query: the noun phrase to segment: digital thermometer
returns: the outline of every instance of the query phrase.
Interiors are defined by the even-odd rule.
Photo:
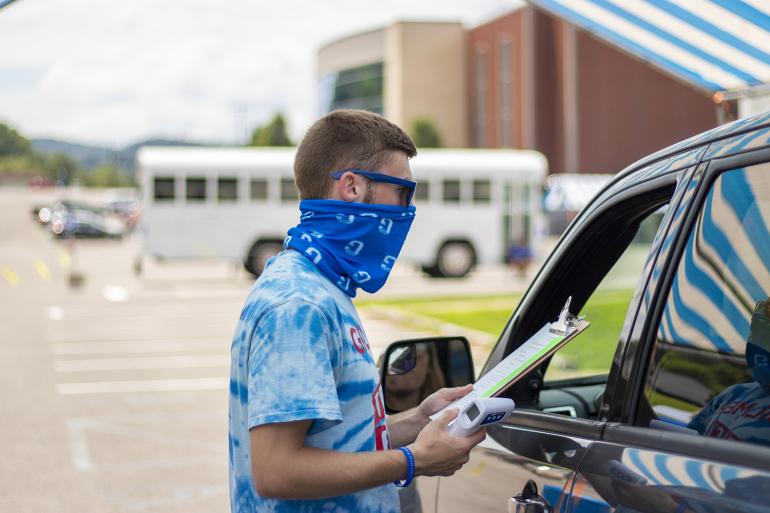
[[[476,398],[462,409],[456,418],[450,423],[448,428],[451,435],[460,437],[464,437],[468,436],[476,431],[481,427],[500,422],[506,418],[513,411],[515,404],[512,399],[504,398]]]

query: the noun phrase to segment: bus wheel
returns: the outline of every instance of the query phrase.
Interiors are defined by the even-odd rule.
[[[283,248],[282,243],[277,241],[262,241],[254,244],[249,251],[244,266],[248,272],[257,277],[263,272],[269,258],[279,253]]]
[[[444,277],[457,278],[466,276],[474,267],[476,263],[476,255],[474,250],[470,243],[463,241],[451,241],[443,244],[438,252],[435,269],[438,276]]]

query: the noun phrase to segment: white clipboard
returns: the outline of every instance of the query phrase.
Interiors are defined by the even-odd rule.
[[[465,396],[432,415],[431,419],[437,418],[447,409],[457,408],[461,410],[476,398],[497,397],[503,393],[531,370],[586,329],[591,323],[568,312],[571,298],[569,297],[556,322],[552,323],[547,323],[533,336],[473,384],[473,390]]]

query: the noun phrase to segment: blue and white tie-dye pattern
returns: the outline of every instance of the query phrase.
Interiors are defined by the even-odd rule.
[[[350,452],[363,452],[390,448],[376,365],[351,299],[330,281],[306,258],[296,251],[288,250],[273,258],[247,298],[232,343],[229,434],[230,438],[230,491],[232,512],[396,512],[400,508],[396,488],[391,484],[345,496],[319,500],[278,500],[262,498],[256,493],[252,479],[249,429],[264,424],[305,420],[313,420],[304,443],[308,446]]]

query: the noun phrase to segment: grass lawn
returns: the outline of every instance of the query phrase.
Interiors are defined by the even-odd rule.
[[[598,291],[594,294],[581,312],[592,323],[587,331],[559,351],[570,367],[581,370],[596,369],[605,372],[609,369],[633,290],[628,289]],[[437,319],[494,335],[499,335],[520,300],[521,295],[501,295],[478,297],[435,297],[410,300],[368,300],[357,303],[362,308],[373,306],[398,309],[422,316]]]
[[[437,319],[494,335],[499,335],[506,322],[516,307],[521,295],[499,295],[495,296],[471,297],[430,297],[411,300],[377,300],[363,301],[356,304],[364,308],[370,305],[381,307],[400,309],[418,315]]]

